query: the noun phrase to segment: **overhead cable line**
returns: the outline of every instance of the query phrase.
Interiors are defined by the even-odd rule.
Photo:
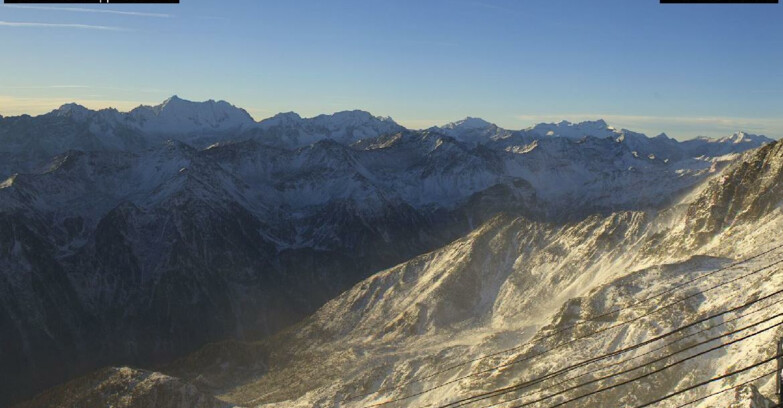
[[[714,275],[721,272],[726,271],[777,250],[783,247],[783,243],[767,250],[698,276],[684,282],[679,283],[668,289],[656,294],[640,300],[631,303],[625,306],[585,319],[579,321],[546,334],[540,337],[534,338],[522,344],[509,348],[501,350],[446,367],[433,373],[413,378],[395,386],[380,389],[362,394],[351,395],[345,398],[344,401],[351,401],[372,395],[396,390],[411,384],[420,382],[466,365],[485,360],[489,358],[519,350],[528,345],[536,343],[587,323],[599,320],[605,317],[624,311],[674,292],[690,284]]]
[[[570,371],[583,367],[587,364],[614,356],[615,351],[584,362],[576,364],[546,375],[501,389],[476,395],[443,405],[437,408],[458,407],[468,405],[486,399],[502,395],[504,391],[512,392],[527,388]],[[689,334],[667,343],[634,357],[605,365],[539,390],[549,389],[567,382],[617,366],[648,356],[691,337],[711,331],[727,324],[761,312],[779,304],[783,303],[783,299],[775,302],[753,311],[733,318]],[[524,398],[524,396],[514,398],[483,406],[481,408],[491,408]],[[639,348],[635,345],[618,351],[622,353]],[[726,311],[712,316],[708,319],[715,318],[730,311]],[[734,310],[745,308],[747,304],[731,309]],[[766,296],[756,301],[761,301],[770,297]],[[783,289],[774,294],[783,293]]]
[[[620,327],[633,323],[661,311],[682,303],[691,299],[761,272],[779,264],[783,263],[783,258],[765,266],[754,270],[725,282],[717,284],[705,290],[698,291],[660,307],[644,313],[638,316],[595,331],[573,339],[529,356],[483,370],[468,374],[462,376],[417,392],[382,402],[369,405],[365,408],[370,408],[382,406],[416,397],[465,379],[496,371],[499,369],[521,363],[547,354],[553,351],[605,332]],[[387,391],[399,389],[407,385],[407,383],[387,390]],[[545,336],[544,338],[552,336]],[[559,331],[553,333],[559,333]]]
[[[770,362],[775,361],[779,358],[777,355],[773,355],[773,356],[747,367],[706,380],[681,390],[670,393],[665,396],[639,406],[633,408],[645,408],[665,400],[700,387],[732,376],[752,369],[763,365]],[[779,408],[779,405],[775,406]]]
[[[654,364],[665,361],[674,356],[710,343],[722,338],[731,336],[775,319],[783,317],[783,311],[763,320],[732,331],[688,346],[677,351],[648,361],[628,369],[591,380],[585,382],[548,395],[544,397],[518,406],[523,407],[535,403],[541,402],[585,386],[597,383],[642,369],[649,367]],[[662,370],[688,360],[695,356],[699,356],[718,349],[723,348],[772,329],[783,324],[783,321],[759,331],[751,335],[747,335],[741,338],[733,340],[681,360],[661,369]],[[571,381],[579,377],[573,377],[543,389],[539,391],[547,390],[562,385]],[[515,390],[504,391],[504,394],[515,391]],[[497,394],[492,396],[498,396],[503,394]],[[504,401],[509,402],[514,400]]]
[[[674,362],[639,376],[605,387],[587,393],[556,404],[548,408],[556,408],[581,399],[594,395],[629,384],[651,376],[665,370],[701,356],[743,341],[769,331],[778,327],[783,323],[779,323],[774,325],[723,344],[708,349],[693,355]],[[685,389],[635,408],[642,408],[664,400],[697,387],[703,384],[701,383]],[[755,367],[777,359],[777,355],[754,365],[743,369],[748,370]],[[730,376],[726,375],[703,383],[705,384],[720,379]],[[528,404],[516,406],[513,408],[520,408]],[[582,387],[581,385],[572,388]]]
[[[683,408],[693,404],[718,395],[728,391],[735,390],[747,385],[751,384],[755,382],[771,375],[776,374],[777,370],[769,371],[761,375],[750,380],[744,382],[733,387],[727,388],[710,394],[677,406],[676,408]]]

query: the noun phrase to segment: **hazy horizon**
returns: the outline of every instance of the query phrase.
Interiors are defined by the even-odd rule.
[[[700,136],[721,137],[739,130],[780,138],[783,134],[783,78],[778,67],[783,66],[783,33],[778,26],[783,10],[779,5],[660,5],[657,0],[580,2],[567,1],[517,2],[511,0],[366,2],[357,0],[280,2],[243,0],[228,2],[185,0],[177,5],[0,6],[0,33],[13,60],[0,69],[0,115],[43,114],[65,103],[76,102],[93,109],[111,107],[127,111],[140,104],[154,105],[174,94],[190,100],[223,99],[247,110],[256,120],[281,112],[294,111],[305,117],[356,108],[392,118],[408,128],[421,129],[469,117],[480,117],[507,129],[521,129],[536,123],[604,119],[612,125],[654,135],[664,132],[680,140]]]
[[[664,132],[645,132],[640,129],[616,124],[623,121],[616,122],[605,117],[593,116],[586,114],[577,114],[570,117],[556,118],[556,116],[539,115],[529,117],[548,118],[537,122],[532,122],[521,127],[513,128],[504,126],[486,117],[479,118],[508,130],[523,130],[542,123],[557,123],[564,121],[575,123],[603,120],[610,126],[619,129],[625,129],[643,133],[650,137],[665,133],[670,137],[680,140],[686,140],[698,137],[711,137],[716,138],[729,136],[737,132],[743,132],[767,136],[776,139],[781,138],[751,131],[744,128],[739,128],[722,135],[697,135],[689,137],[682,137]],[[122,109],[114,106],[89,106],[76,102],[66,102],[53,108],[32,114],[24,112],[8,115],[0,113],[1,117],[11,117],[25,115],[35,116],[47,114],[69,103],[76,103],[91,110],[116,109],[121,112],[128,112],[140,106],[155,106],[164,103],[168,99],[158,102],[145,103]],[[466,119],[473,116],[458,118],[422,127],[410,126],[390,116],[375,112],[368,112],[377,117],[389,117],[397,123],[411,130],[423,130],[435,126],[441,126]],[[259,117],[246,110],[255,122],[259,122],[277,115]],[[324,112],[313,115],[299,115],[303,118],[311,118],[323,114],[329,115],[340,111]],[[206,101],[196,101],[176,95],[171,96],[197,103]],[[220,99],[216,101],[227,102],[239,108],[245,109],[226,100]],[[702,118],[704,122],[715,120],[711,118]],[[349,110],[366,110],[358,108]],[[278,112],[278,114],[286,112]]]

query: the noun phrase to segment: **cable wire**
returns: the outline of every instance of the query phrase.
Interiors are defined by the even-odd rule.
[[[496,371],[499,369],[524,362],[545,355],[550,352],[563,347],[568,346],[582,340],[608,331],[623,326],[633,323],[651,315],[679,304],[698,296],[759,273],[776,265],[783,263],[783,259],[779,259],[771,264],[757,269],[725,282],[713,286],[705,290],[696,292],[653,310],[649,311],[631,319],[603,328],[555,346],[538,353],[484,370],[464,375],[455,379],[442,383],[418,392],[386,401],[366,406],[366,408],[373,408],[412,398],[460,381],[464,379]],[[399,389],[408,384],[404,384],[393,389]],[[628,306],[620,310],[628,309],[633,306]],[[541,338],[551,337],[551,334]],[[556,331],[555,333],[559,333],[563,331]]]
[[[534,401],[525,403],[518,407],[522,407],[558,396],[582,387],[609,379],[651,366],[653,364],[667,360],[676,355],[712,342],[719,339],[733,335],[783,316],[782,312],[755,323],[732,331],[719,336],[708,339],[689,346],[670,354],[665,355],[639,365],[635,367],[588,381],[565,389]],[[783,324],[783,321],[774,325],[747,336],[737,339],[728,342],[696,354],[690,357],[671,364],[661,369],[661,371],[665,369],[690,359],[727,346],[754,336],[772,329]],[[553,388],[573,380],[569,379],[544,389]]]
[[[689,391],[711,383],[717,381],[724,379],[745,371],[755,368],[772,361],[776,361],[780,356],[774,355],[773,356],[747,367],[704,381],[675,392],[668,394],[665,396],[639,406],[633,408],[644,408],[675,396]]]
[[[513,347],[488,354],[458,363],[424,376],[413,378],[395,386],[380,389],[362,394],[352,395],[347,397],[342,401],[346,402],[351,401],[372,395],[396,390],[411,384],[419,382],[439,375],[460,367],[521,349],[528,345],[533,344],[584,324],[630,309],[654,299],[660,298],[694,282],[701,280],[721,272],[726,271],[777,250],[783,247],[783,243],[762,252],[701,275],[697,277],[675,285],[668,289],[661,292],[638,301],[633,302],[623,307],[603,313],[561,328],[538,338],[534,338],[522,344]]]
[[[629,384],[658,373],[675,366],[722,348],[738,343],[766,332],[778,327],[783,323],[777,324],[723,344],[703,351],[683,359],[674,362],[639,376],[578,396],[554,405],[548,408],[556,408],[578,400]],[[642,408],[664,400],[709,382],[710,381],[688,388],[635,408]],[[776,355],[771,358],[762,362],[742,370],[744,371],[777,359]],[[730,375],[725,375],[717,379],[727,378]],[[520,408],[525,405],[520,405],[513,408]]]
[[[736,390],[742,387],[755,382],[761,379],[769,376],[773,374],[776,374],[777,370],[775,369],[752,379],[732,387],[721,390],[691,401],[681,405],[674,408],[683,408],[690,405],[707,399],[731,390]]]
[[[648,356],[684,340],[700,334],[714,330],[714,329],[763,311],[777,305],[783,303],[783,299],[765,306],[752,312],[747,313],[684,336],[639,355],[631,358],[608,364],[595,369],[567,379],[539,390],[539,392],[580,378],[590,374],[594,374],[616,366],[622,365],[635,360]],[[553,378],[567,371],[571,371],[576,368],[567,367],[567,368],[554,373],[548,374],[533,380],[529,380],[519,384],[519,389],[516,386],[506,387],[511,392],[520,390]],[[480,398],[472,397],[472,401],[467,398],[444,405],[437,408],[455,407],[459,407],[471,404],[486,399],[504,394],[500,392],[483,393]],[[505,404],[524,398],[524,396],[520,396],[515,398],[483,406],[481,408],[490,408]],[[600,357],[603,359],[611,356],[612,352]],[[685,350],[684,348],[679,351],[668,356],[676,354]],[[722,313],[712,316],[713,318],[726,313]],[[582,366],[581,363],[573,366]],[[504,388],[496,391],[505,390]],[[512,387],[516,389],[509,389]]]

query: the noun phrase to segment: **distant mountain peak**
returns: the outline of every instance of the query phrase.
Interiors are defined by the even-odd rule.
[[[282,112],[275,115],[274,117],[285,117],[298,119],[302,119],[302,117],[297,113],[293,111],[288,111],[290,112]]]
[[[339,111],[334,113],[330,115],[325,114],[316,116],[314,119],[319,118],[344,119],[347,120],[360,121],[364,121],[371,120],[375,118],[372,114],[366,111],[356,109],[358,110],[349,110]]]
[[[67,103],[62,105],[58,108],[53,111],[53,113],[60,115],[79,114],[83,114],[91,111],[84,106],[77,103]]]
[[[334,127],[357,126],[377,126],[392,127],[401,131],[402,127],[392,120],[391,117],[377,116],[363,110],[347,110],[334,113],[330,115],[326,114],[319,115],[307,120],[316,126]]]
[[[179,111],[184,110],[188,110],[199,109],[205,107],[211,108],[213,109],[218,108],[222,110],[231,110],[229,109],[244,111],[244,110],[233,105],[223,100],[216,101],[212,99],[200,102],[183,99],[176,95],[173,95],[158,105],[154,106],[155,110],[159,112],[177,110]]]
[[[567,120],[563,120],[557,123],[540,123],[525,130],[534,132],[541,136],[556,137],[563,137],[571,139],[580,139],[586,136],[590,136],[602,138],[605,137],[614,137],[618,133],[615,128],[611,127],[602,119],[590,121],[584,121],[577,123],[573,123]]]
[[[454,122],[449,123],[443,126],[444,129],[481,129],[489,127],[493,125],[493,124],[481,118],[473,117],[468,116],[464,119]]]
[[[469,145],[480,145],[495,140],[510,137],[511,132],[485,120],[480,118],[468,116],[464,119],[446,124],[441,127],[435,126],[428,130],[447,135],[454,139]]]
[[[755,140],[759,138],[760,137],[754,134],[750,134],[743,131],[737,131],[732,135],[727,138],[735,143],[749,142]]]
[[[74,110],[88,110],[88,108],[84,107],[84,106],[74,102],[70,102],[72,103],[68,103],[61,105],[58,109],[57,107],[56,111],[66,112]]]
[[[260,122],[263,125],[270,126],[290,126],[299,123],[303,120],[301,116],[295,112],[291,111],[289,112],[282,112],[277,114],[272,117],[265,119]]]
[[[761,135],[754,134],[743,131],[735,131],[732,135],[719,138],[700,136],[693,140],[701,140],[709,143],[736,144],[744,143],[759,144],[774,142],[774,139]]]
[[[606,121],[602,119],[597,119],[599,120],[589,121],[584,121],[577,124],[577,126],[590,126],[594,127],[607,128],[609,127]]]
[[[253,125],[255,121],[245,110],[237,107],[225,101],[216,101],[211,99],[203,102],[197,102],[186,100],[175,95],[155,106],[140,106],[132,110],[129,114],[133,121],[142,128],[147,131],[155,133],[190,133],[208,131],[235,129]]]
[[[317,116],[311,119],[315,122],[330,122],[336,124],[342,124],[346,123],[359,124],[374,122],[383,122],[397,124],[389,116],[376,116],[364,110],[346,110],[336,112],[330,115],[325,114]]]
[[[299,114],[292,112],[280,113],[270,118],[258,122],[258,128],[270,132],[262,137],[269,143],[290,147],[301,147],[327,139],[346,145],[354,143],[360,140],[374,138],[384,134],[391,134],[406,130],[389,117],[375,116],[365,110],[347,110],[328,114],[323,114],[309,118],[302,118]]]
[[[179,97],[179,96],[175,94],[163,101],[164,102],[160,105],[164,106],[170,103],[176,103],[184,100]]]

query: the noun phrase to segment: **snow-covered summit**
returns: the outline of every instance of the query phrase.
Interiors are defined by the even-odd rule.
[[[278,126],[293,126],[302,122],[302,117],[298,114],[294,112],[282,112],[277,114],[272,117],[265,119],[259,122],[259,126],[266,128]]]
[[[493,125],[493,124],[483,119],[479,118],[469,117],[465,117],[467,118],[454,122],[452,122],[442,126],[443,129],[481,129],[489,127]]]
[[[384,123],[399,126],[389,117],[375,116],[366,111],[360,110],[351,110],[349,111],[341,111],[330,115],[324,114],[319,115],[311,119],[312,123],[317,125],[331,127],[354,126],[361,126],[369,124],[375,124]]]
[[[692,156],[717,156],[740,152],[751,148],[755,148],[775,141],[763,135],[757,135],[739,131],[729,136],[718,138],[700,137],[682,142],[682,143],[689,151]]]
[[[757,142],[768,143],[774,141],[766,136],[747,133],[743,131],[739,131],[730,136],[718,139],[719,141],[724,142],[730,142],[735,144],[742,143],[759,143]]]
[[[63,105],[51,112],[53,115],[57,116],[72,117],[77,120],[86,118],[88,116],[93,112],[82,105],[75,103],[68,103]]]
[[[558,137],[563,137],[571,139],[580,139],[587,136],[591,136],[601,138],[616,136],[618,132],[613,128],[609,126],[602,118],[594,121],[585,121],[578,123],[574,123],[564,120],[558,123],[541,123],[525,130],[530,133],[535,133],[541,136]]]
[[[224,101],[209,100],[202,102],[188,101],[175,95],[154,106],[142,105],[129,112],[120,112],[112,108],[95,111],[74,103],[66,104],[47,114],[34,117],[26,116],[0,118],[0,152],[26,155],[30,164],[71,149],[87,151],[138,151],[156,146],[171,138],[197,148],[230,142],[253,140],[264,145],[294,150],[326,139],[359,149],[363,146],[382,146],[391,139],[378,143],[378,137],[390,137],[404,132],[447,136],[471,149],[481,145],[497,151],[525,152],[538,145],[540,150],[547,144],[552,146],[578,142],[584,138],[611,139],[627,148],[637,156],[666,162],[695,157],[714,157],[744,151],[768,143],[772,139],[743,132],[719,139],[700,138],[682,143],[663,134],[651,138],[643,134],[610,126],[602,119],[573,123],[565,120],[558,123],[543,123],[521,130],[507,130],[481,118],[469,117],[424,131],[409,131],[389,117],[377,116],[362,110],[351,110],[305,118],[294,112],[281,113],[256,123],[245,110]],[[8,176],[11,170],[0,165],[0,176]]]
[[[360,110],[342,111],[331,114],[323,114],[310,118],[303,118],[294,112],[280,113],[271,118],[260,121],[258,127],[264,131],[262,138],[267,142],[295,148],[308,145],[326,139],[330,139],[342,144],[349,145],[364,139],[374,138],[386,134],[397,133],[406,130],[389,117],[375,116],[368,112]]]
[[[195,102],[182,99],[175,95],[156,106],[139,106],[127,114],[125,122],[149,133],[158,134],[177,134],[200,133],[211,131],[239,130],[255,125],[254,119],[243,109],[237,107],[225,101],[218,101],[210,100],[203,102]]]
[[[509,137],[513,132],[499,127],[498,126],[483,119],[469,116],[464,119],[446,124],[440,127],[433,127],[427,130],[444,134],[454,138],[458,141],[472,145],[484,144],[492,140],[496,140]]]

